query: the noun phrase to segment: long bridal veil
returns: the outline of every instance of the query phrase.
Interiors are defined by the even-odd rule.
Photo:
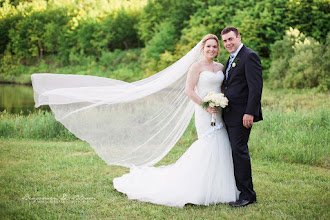
[[[75,75],[53,74],[35,74],[31,75],[34,92],[35,106],[48,105],[55,114],[55,118],[77,137],[87,142],[106,163],[128,167],[139,166],[150,166],[155,164],[163,158],[172,148],[182,135],[191,120],[194,110],[194,104],[184,93],[185,83],[189,67],[200,58],[201,48],[201,41],[194,48],[178,61],[162,71],[150,77],[131,83],[102,77]]]

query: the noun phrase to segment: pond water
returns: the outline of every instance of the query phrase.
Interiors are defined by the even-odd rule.
[[[4,84],[0,84],[0,111],[4,111],[5,110],[10,113],[17,113],[28,114],[31,112],[38,111],[38,109],[47,110],[49,110],[49,106],[44,106],[37,108],[34,107],[34,103],[33,92],[32,86],[22,85]]]

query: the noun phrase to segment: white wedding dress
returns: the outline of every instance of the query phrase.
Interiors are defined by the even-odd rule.
[[[236,186],[234,174],[231,148],[227,133],[221,115],[221,111],[219,111],[216,117],[216,126],[210,126],[211,114],[200,107],[201,106],[195,105],[195,122],[198,138],[182,156],[176,163],[167,166],[155,167],[141,167],[131,168],[131,172],[113,180],[114,187],[120,192],[127,194],[128,198],[167,206],[182,207],[186,204],[207,205],[219,203],[226,203],[238,200],[239,192]],[[200,97],[204,97],[209,91],[220,92],[220,86],[223,80],[224,76],[221,71],[215,73],[208,71],[201,72],[197,86],[197,92]]]

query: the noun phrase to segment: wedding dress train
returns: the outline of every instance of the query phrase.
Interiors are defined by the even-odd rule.
[[[194,142],[184,154],[179,159],[176,163],[167,166],[155,167],[135,167],[131,168],[129,173],[113,180],[114,187],[120,192],[127,194],[128,198],[167,206],[182,207],[186,204],[207,205],[219,203],[226,203],[238,200],[239,192],[236,186],[234,174],[231,148],[227,133],[221,115],[221,110],[216,114],[216,126],[210,126],[211,115],[199,106],[195,105],[195,124],[198,136],[198,140]],[[224,78],[222,71],[215,73],[208,71],[203,71],[200,74],[197,86],[197,92],[200,97],[204,97],[209,91],[220,92],[220,86]]]

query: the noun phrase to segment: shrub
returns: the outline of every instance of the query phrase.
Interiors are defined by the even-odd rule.
[[[163,69],[163,67],[158,67],[157,63],[160,59],[162,53],[166,51],[173,51],[174,49],[175,44],[177,40],[177,36],[175,34],[175,29],[174,25],[170,22],[169,21],[165,21],[160,24],[156,26],[156,32],[152,38],[147,44],[143,52],[144,62],[146,66],[147,71],[150,75],[155,72],[159,71]]]
[[[298,89],[307,88],[317,88],[322,91],[326,91],[329,90],[329,78],[328,74],[329,70],[329,65],[328,63],[330,50],[328,46],[330,42],[330,31],[328,35],[326,45],[321,44],[311,37],[306,37],[296,29],[291,28],[282,39],[284,40],[276,41],[271,47],[271,67],[269,71],[269,78],[272,83],[272,87],[277,88],[300,88]]]

